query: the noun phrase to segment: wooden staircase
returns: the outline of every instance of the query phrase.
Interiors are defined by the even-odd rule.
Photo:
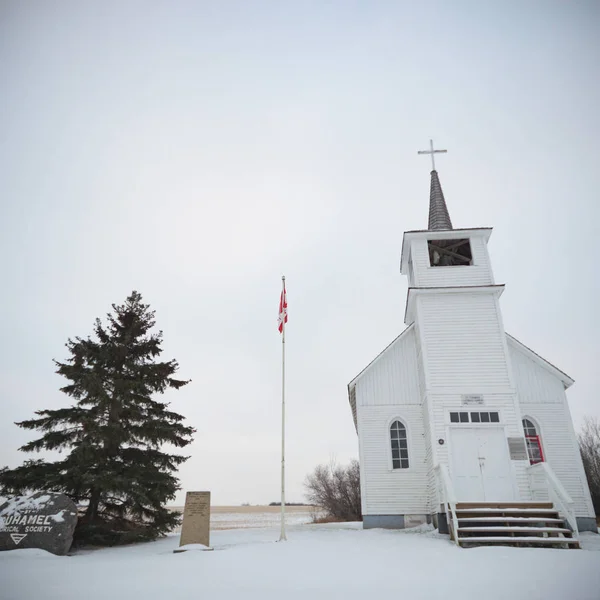
[[[534,502],[515,502],[511,503],[456,503],[456,515],[458,523],[458,532],[453,531],[453,524],[449,523],[451,536],[461,547],[468,547],[486,545],[503,545],[533,547],[580,548],[579,542],[565,523],[552,503]]]

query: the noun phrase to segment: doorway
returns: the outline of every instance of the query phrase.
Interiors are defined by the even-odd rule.
[[[504,502],[514,500],[514,491],[512,481],[510,461],[504,428],[494,427],[451,427],[451,474],[458,502]]]

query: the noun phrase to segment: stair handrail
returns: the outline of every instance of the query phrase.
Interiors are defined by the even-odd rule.
[[[459,546],[458,533],[458,520],[456,512],[456,507],[457,501],[454,489],[447,465],[438,463],[435,468],[439,476],[440,487],[442,492],[442,496],[448,525],[452,524],[452,531],[455,543]]]
[[[579,534],[576,518],[574,511],[574,502],[561,483],[548,463],[544,462],[540,462],[528,468],[533,472],[541,469],[544,474],[548,487],[550,498],[564,516],[574,535],[578,538]]]

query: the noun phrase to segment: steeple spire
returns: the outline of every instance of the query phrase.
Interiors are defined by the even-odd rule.
[[[426,151],[418,151],[418,154],[430,154],[432,162],[429,215],[428,230],[452,230],[452,225],[437,172],[435,168],[434,153],[446,153],[448,150],[434,150],[433,141],[430,139],[430,150]]]
[[[430,200],[429,211],[428,230],[452,230],[453,228],[439,179],[437,171],[433,170],[431,173]]]

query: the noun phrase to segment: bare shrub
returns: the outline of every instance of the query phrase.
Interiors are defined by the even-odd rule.
[[[358,521],[362,520],[360,486],[360,472],[358,460],[352,460],[348,466],[340,466],[333,462],[329,465],[318,465],[312,474],[307,475],[304,484],[306,492],[306,497],[310,503],[321,508],[323,513],[318,521],[313,518],[313,522]]]
[[[600,516],[600,421],[595,417],[586,417],[584,421],[584,426],[579,436],[579,443],[582,459],[589,485],[593,504],[596,516]]]
[[[334,523],[343,522],[338,518],[337,518],[329,516],[320,516],[313,515],[312,518],[311,523],[314,524],[319,524]]]

